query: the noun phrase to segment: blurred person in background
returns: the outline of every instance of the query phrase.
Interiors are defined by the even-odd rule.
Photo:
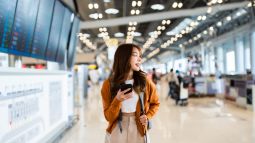
[[[168,83],[169,87],[169,90],[168,95],[166,99],[168,99],[168,97],[171,97],[176,98],[177,95],[175,94],[177,94],[176,91],[177,90],[179,86],[179,82],[177,77],[173,71],[173,69],[170,69],[170,71],[167,75],[166,79]]]

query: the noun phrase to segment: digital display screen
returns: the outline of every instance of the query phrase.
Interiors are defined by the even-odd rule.
[[[32,47],[30,53],[31,53],[31,57],[35,58],[44,59],[45,57],[46,48],[49,36],[50,29],[52,16],[54,5],[55,0],[41,0],[40,2],[35,29],[35,33],[34,34]]]
[[[39,7],[39,0],[18,0],[17,6],[14,23],[13,25],[12,36],[11,46],[9,49],[9,53],[17,55],[30,56],[30,50],[32,46],[32,42],[34,31],[36,20],[37,14]]]
[[[0,5],[0,51],[3,52],[8,53],[8,48],[12,46],[11,45],[12,29],[14,20],[15,12],[17,1],[18,0],[1,0]]]
[[[62,25],[64,16],[65,8],[59,1],[56,1],[54,8],[53,19],[51,24],[51,28],[48,42],[47,47],[46,54],[45,56],[46,60],[52,61],[56,61],[56,57],[57,51],[59,44],[59,40],[60,38]]]
[[[58,50],[57,54],[56,61],[60,63],[63,63],[65,58],[65,54],[67,50],[67,45],[70,31],[71,27],[71,16],[72,14],[69,9],[65,9],[65,13],[62,26],[61,34],[59,42]]]
[[[76,52],[77,36],[77,32],[79,32],[79,19],[76,17],[75,17],[73,22],[71,35],[70,39],[69,48],[68,46],[67,61],[67,67],[70,68],[73,66],[74,62],[74,57]]]

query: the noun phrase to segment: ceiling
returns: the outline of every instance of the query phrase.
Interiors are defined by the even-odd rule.
[[[134,43],[144,48],[144,54],[147,55],[147,60],[153,58],[160,58],[157,56],[166,52],[174,54],[180,53],[182,47],[186,47],[185,48],[194,46],[205,40],[218,36],[230,31],[236,27],[247,23],[251,21],[251,9],[246,6],[249,1],[243,0],[63,0],[63,1],[78,13],[83,21],[84,22],[96,21],[101,22],[102,20],[115,19],[126,17],[132,17],[156,13],[169,12],[180,10],[193,9],[203,7],[207,7],[207,13],[201,15],[197,15],[186,17],[178,17],[164,20],[171,20],[171,24],[163,24],[164,19],[158,20],[154,20],[150,22],[137,23],[137,25],[129,26],[130,24],[107,27],[107,33],[106,38],[116,38],[115,33],[123,33],[124,37],[117,37],[121,43],[125,42],[129,33]],[[90,35],[86,38],[88,43],[81,42],[82,48],[82,52],[101,52],[106,50],[105,37],[97,37],[100,32],[99,28],[95,28],[91,29],[81,29],[81,33],[85,33]],[[245,7],[225,10],[226,11],[210,12],[209,7],[228,5],[228,4],[245,3]],[[117,14],[107,14],[105,10],[112,8],[119,10]],[[165,8],[161,10],[151,9],[152,5],[157,6],[156,4],[161,4]],[[97,13],[103,18],[92,19],[89,15]],[[132,31],[141,33],[141,36],[132,36]],[[149,35],[150,32],[154,32],[154,36]],[[155,37],[155,31],[160,31]],[[88,41],[91,42],[89,47]],[[138,14],[130,14],[133,12]],[[134,1],[135,1],[136,5],[134,5]],[[161,8],[159,6],[155,8]],[[172,8],[176,6],[178,8]],[[191,29],[187,29],[188,26]],[[96,45],[95,47],[90,45]],[[159,49],[156,53],[157,48]]]

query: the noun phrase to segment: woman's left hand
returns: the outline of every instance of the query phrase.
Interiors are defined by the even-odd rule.
[[[146,115],[142,115],[141,117],[140,115],[140,121],[142,125],[146,127],[148,122],[147,116]]]

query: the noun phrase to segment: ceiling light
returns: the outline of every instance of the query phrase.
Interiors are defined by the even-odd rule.
[[[137,23],[138,22],[133,22],[133,26],[134,24],[136,27]]]
[[[137,4],[137,6],[141,7],[140,6],[142,5],[142,1],[138,1]]]
[[[197,37],[200,38],[201,38],[201,34],[198,34]]]
[[[202,16],[198,16],[197,20],[200,20],[198,21],[202,20]]]
[[[202,20],[206,20],[206,16],[202,16]]]
[[[231,20],[231,16],[229,16],[226,18],[229,22]]]
[[[84,33],[83,34],[82,33],[83,37],[90,37],[90,34]]]
[[[192,43],[192,39],[191,40],[190,38],[189,43]]]
[[[212,0],[211,3],[216,4],[217,2],[217,0]]]
[[[129,26],[133,25],[133,23],[131,22],[129,22]]]
[[[151,4],[151,9],[156,10],[163,10],[165,8],[164,5],[160,4],[153,4],[152,6]]]
[[[135,31],[136,29],[136,27],[132,27],[132,30]]]
[[[161,33],[161,31],[157,31],[157,35],[160,35]]]
[[[136,15],[138,15],[140,14],[140,10],[136,10],[135,14],[136,12]]]
[[[90,14],[89,17],[94,19],[98,19],[98,13],[92,13],[94,14]]]
[[[218,22],[217,23],[218,28],[219,27],[222,26],[222,22],[220,21]]]
[[[88,4],[88,8],[91,9],[93,9],[93,4],[89,3],[91,4]]]
[[[172,5],[173,8],[177,8],[178,4],[177,2],[174,2]]]
[[[178,5],[178,8],[182,8],[183,5],[184,4],[180,2]]]
[[[103,16],[100,12],[100,14],[98,14],[98,18],[100,19],[104,17]]]
[[[212,31],[215,29],[212,27],[212,26],[208,29]]]
[[[132,27],[128,27],[128,31],[132,31]]]
[[[212,11],[212,7],[208,7],[207,12],[207,13],[211,13]]]
[[[134,32],[134,36],[140,36],[143,35],[139,32]]]
[[[113,35],[116,37],[124,37],[124,34],[120,32],[116,33]]]
[[[251,1],[250,4],[249,2],[247,6],[249,7],[253,6],[252,5]]]
[[[136,11],[132,9],[131,11],[131,15],[134,15]]]
[[[119,13],[119,10],[117,9],[111,8],[109,8],[105,10],[105,13],[110,14],[115,14]]]
[[[164,26],[166,24],[166,20],[163,20],[162,23]]]
[[[135,7],[136,5],[136,1],[132,1],[132,7]]]
[[[106,33],[107,29],[106,26],[105,28],[104,26],[103,31],[105,31]]]
[[[206,29],[205,31],[204,29],[203,34],[205,34],[206,36],[207,32]]]
[[[161,29],[164,30],[165,30],[165,26],[161,26]]]
[[[157,30],[161,30],[161,26],[159,26],[158,25]]]
[[[167,20],[167,25],[168,25],[172,22],[170,20]]]
[[[96,9],[100,8],[99,7],[99,6],[96,2],[94,5],[95,10]]]
[[[111,0],[104,0],[105,3],[111,2]]]
[[[219,4],[223,3],[223,0],[218,0],[218,3],[221,3]]]

